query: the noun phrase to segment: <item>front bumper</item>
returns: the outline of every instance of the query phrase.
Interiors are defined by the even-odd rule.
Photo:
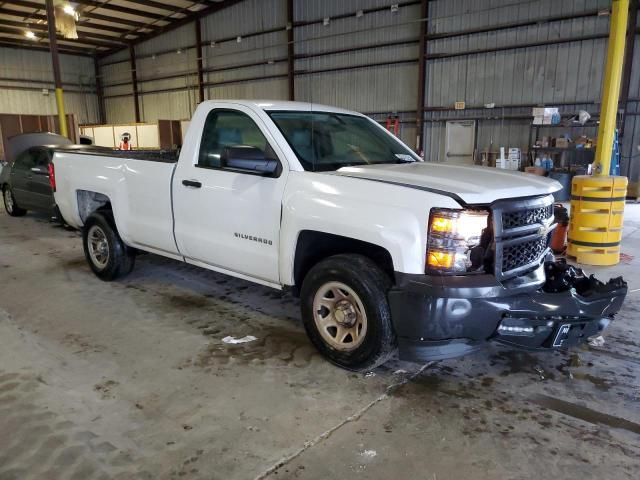
[[[392,317],[398,339],[400,358],[404,360],[425,361],[449,358],[469,353],[479,348],[488,341],[494,340],[517,347],[531,349],[551,349],[564,348],[584,342],[591,336],[604,329],[621,307],[627,292],[626,282],[619,278],[604,284],[592,278],[582,277],[580,282],[571,279],[563,288],[546,283],[545,268],[552,269],[559,265],[554,263],[541,266],[529,274],[501,283],[492,275],[459,276],[455,277],[396,274],[396,285],[389,295]]]

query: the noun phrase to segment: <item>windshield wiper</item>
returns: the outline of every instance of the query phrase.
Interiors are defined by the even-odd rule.
[[[414,163],[418,160],[412,159],[407,159],[409,158],[404,159],[396,158],[395,161],[395,163],[399,164]]]

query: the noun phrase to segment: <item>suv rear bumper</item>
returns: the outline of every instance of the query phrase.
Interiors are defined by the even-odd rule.
[[[541,266],[525,276],[502,283],[491,275],[460,276],[456,277],[396,274],[396,286],[389,294],[392,318],[398,339],[401,360],[425,361],[449,358],[473,352],[491,339],[520,348],[549,350],[577,345],[605,328],[621,307],[627,292],[626,282],[616,278],[605,285],[594,280],[590,289],[578,293],[574,287],[558,293],[547,293],[543,289],[545,282],[545,266]]]

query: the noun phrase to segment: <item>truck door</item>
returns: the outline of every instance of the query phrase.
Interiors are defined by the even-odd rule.
[[[192,143],[183,150],[173,181],[175,232],[178,247],[188,262],[249,276],[270,283],[279,283],[278,262],[281,205],[288,167],[281,152],[274,150],[277,145],[260,117],[249,108],[238,106],[233,109],[225,108],[215,108],[201,113],[203,119],[191,123],[204,125],[201,137],[188,136]],[[266,157],[278,159],[280,166],[275,174],[268,176],[225,168],[220,161],[224,148],[233,146],[248,146],[260,149]]]

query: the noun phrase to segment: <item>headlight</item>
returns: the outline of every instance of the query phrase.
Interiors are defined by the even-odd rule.
[[[483,265],[481,260],[484,256],[484,248],[480,253],[478,249],[483,233],[488,227],[488,212],[481,210],[462,210],[432,209],[430,217],[426,255],[426,273],[462,274],[479,270]]]

